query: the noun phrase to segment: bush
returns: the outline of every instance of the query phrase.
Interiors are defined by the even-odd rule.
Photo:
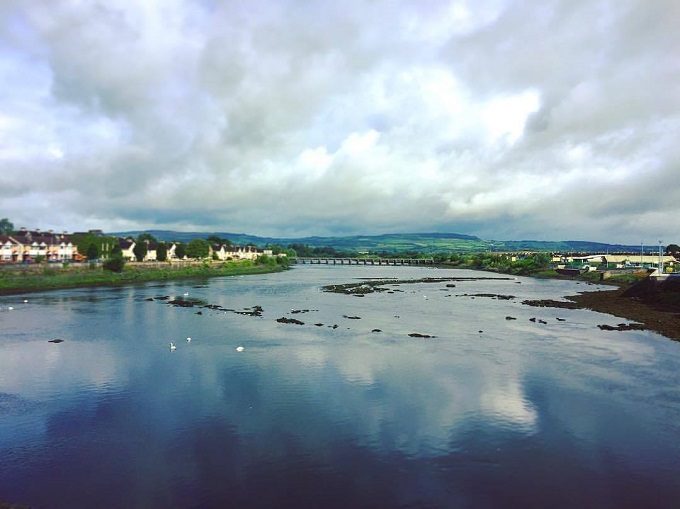
[[[186,247],[186,254],[189,258],[200,259],[208,257],[210,249],[209,244],[206,240],[200,239],[195,239],[190,241]]]
[[[125,264],[125,259],[121,256],[115,256],[107,260],[103,265],[104,269],[107,270],[118,273],[122,272]]]

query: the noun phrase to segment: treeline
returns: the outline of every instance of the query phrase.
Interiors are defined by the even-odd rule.
[[[546,253],[536,253],[514,257],[514,256],[489,253],[476,253],[468,255],[455,254],[449,255],[434,255],[435,262],[462,268],[466,268],[490,270],[505,273],[521,275],[526,275],[545,270],[551,268],[551,256]]]
[[[308,245],[299,243],[288,244],[287,249],[293,252],[293,256],[304,257],[342,258],[356,257],[357,253],[353,251],[341,251],[329,246],[316,247],[312,247]],[[279,245],[278,248],[282,249]],[[274,254],[278,254],[275,251]]]

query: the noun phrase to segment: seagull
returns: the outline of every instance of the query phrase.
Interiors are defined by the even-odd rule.
[[[185,292],[184,294],[183,292],[183,296],[189,296],[189,292]]]
[[[11,306],[8,306],[8,310],[10,311],[15,309]]]
[[[170,342],[170,350],[172,351],[176,350],[176,344],[175,346],[174,342]]]
[[[238,346],[237,348],[236,346],[236,351],[238,352],[242,352],[246,349],[242,346]]]
[[[190,343],[192,339],[191,337],[187,337],[186,339],[187,343]]]
[[[28,303],[28,301],[29,300],[25,299],[24,298],[23,303]]]

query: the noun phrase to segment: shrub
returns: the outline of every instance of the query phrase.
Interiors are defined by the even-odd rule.
[[[125,264],[125,260],[122,256],[118,255],[119,256],[114,256],[108,260],[103,264],[104,269],[107,270],[118,273],[122,272]]]

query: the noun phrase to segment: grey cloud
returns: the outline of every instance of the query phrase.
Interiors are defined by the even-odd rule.
[[[446,230],[476,233],[489,237],[582,238],[637,242],[642,235],[657,237],[668,230],[658,219],[678,214],[679,193],[675,135],[680,124],[679,62],[674,55],[680,36],[673,24],[680,14],[677,2],[554,0],[546,2],[344,2],[256,1],[246,3],[180,0],[145,7],[135,1],[71,3],[67,1],[4,2],[0,8],[0,80],[7,84],[0,95],[0,213],[26,225],[75,229],[86,226],[217,229],[276,235]],[[33,212],[57,207],[64,212],[47,218]]]

